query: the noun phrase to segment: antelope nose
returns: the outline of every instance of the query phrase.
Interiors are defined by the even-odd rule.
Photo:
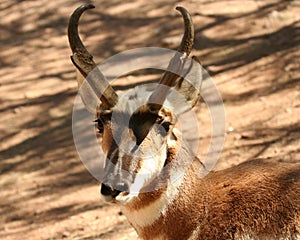
[[[114,198],[115,198],[122,192],[126,192],[130,189],[129,188],[128,184],[124,183],[120,183],[116,184],[113,188],[110,184],[106,183],[102,183],[101,186],[101,194],[105,196],[110,196]]]

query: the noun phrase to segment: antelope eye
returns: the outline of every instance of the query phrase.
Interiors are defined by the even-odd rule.
[[[94,122],[96,123],[96,126],[98,130],[98,133],[103,134],[104,128],[104,124],[105,124],[111,120],[112,111],[108,110],[106,111],[104,111],[97,114],[97,118]]]
[[[160,126],[158,130],[161,136],[165,137],[168,133],[170,129],[171,123],[169,122],[164,122],[160,123]]]
[[[104,130],[103,125],[103,124],[101,120],[99,119],[98,119],[94,121],[96,124],[97,130],[98,128],[98,133],[102,134],[103,132],[103,128]]]
[[[163,122],[161,125],[165,130],[167,133],[169,131],[171,123],[169,122]]]

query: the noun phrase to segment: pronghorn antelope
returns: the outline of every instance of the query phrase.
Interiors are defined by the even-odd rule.
[[[276,161],[268,159],[262,160],[255,159],[225,170],[208,173],[199,178],[199,173],[206,171],[204,165],[191,153],[180,132],[175,126],[177,119],[171,108],[165,106],[166,97],[157,89],[147,96],[148,102],[140,107],[137,103],[140,94],[134,91],[132,95],[118,95],[98,69],[93,77],[101,83],[98,87],[103,94],[98,94],[102,104],[98,107],[96,124],[102,133],[102,147],[107,157],[105,168],[105,176],[101,186],[101,193],[107,202],[119,204],[131,224],[142,239],[197,239],[214,240],[237,239],[300,239],[300,164]],[[82,43],[78,35],[78,22],[81,14],[86,10],[94,7],[90,3],[77,8],[70,18],[68,33],[70,45],[73,53],[72,61],[83,77],[87,77],[96,66],[91,56]],[[160,84],[171,87],[183,95],[192,108],[198,100],[200,95],[198,89],[191,86],[198,83],[186,83],[185,79],[166,71],[160,80]],[[183,7],[177,7],[184,19],[185,32],[178,52],[187,58],[193,45],[194,31],[190,15]],[[112,113],[120,119],[129,113],[123,112],[117,107],[119,103],[130,107],[135,110],[129,116],[129,126],[119,125],[120,143],[113,138],[112,119]],[[190,69],[194,68],[199,62],[195,57]],[[135,142],[132,147],[130,140],[127,147],[128,138]],[[178,176],[175,181],[170,180],[173,176]],[[197,78],[201,79],[201,71]],[[83,83],[79,79],[79,86]],[[124,148],[120,151],[120,144]],[[151,100],[155,99],[155,105]]]

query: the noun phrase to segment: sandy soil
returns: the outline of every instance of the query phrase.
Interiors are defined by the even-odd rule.
[[[0,239],[138,239],[117,206],[106,205],[99,196],[99,184],[86,170],[79,159],[73,141],[71,127],[73,101],[77,93],[74,69],[69,59],[70,52],[67,41],[66,28],[70,13],[84,1],[59,0],[55,1],[41,1],[2,0],[0,4],[0,136]],[[89,50],[94,54],[96,61],[101,61],[121,51],[134,48],[154,46],[176,49],[180,41],[182,30],[181,18],[174,9],[176,5],[183,5],[191,12],[196,28],[196,42],[193,54],[198,56],[213,78],[223,98],[226,112],[226,140],[222,154],[216,168],[221,169],[255,157],[265,157],[300,161],[300,47],[300,2],[282,0],[254,1],[221,1],[198,0],[178,1],[156,0],[147,2],[140,0],[124,1],[116,0],[108,1],[95,1],[96,9],[85,14],[81,23],[81,35]],[[200,156],[205,157],[210,138],[210,120],[205,104],[201,103],[198,113],[201,136]],[[157,72],[145,71],[144,75],[134,74],[120,79],[119,89],[129,88],[134,83],[158,78]]]

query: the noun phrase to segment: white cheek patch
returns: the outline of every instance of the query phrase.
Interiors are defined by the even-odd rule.
[[[168,208],[176,198],[179,192],[179,188],[182,183],[183,179],[184,178],[182,178],[172,184],[170,184],[164,193],[155,201],[149,205],[145,207],[138,210],[127,210],[125,207],[123,210],[124,213],[130,222],[136,227],[143,227],[148,226],[154,223],[161,215],[165,214],[168,210]]]
[[[140,228],[151,225],[162,215],[166,214],[170,205],[171,205],[176,198],[179,192],[179,189],[183,181],[183,176],[176,179],[176,181],[169,181],[166,190],[159,198],[149,205],[145,207],[138,210],[131,210],[129,211],[124,208],[124,212],[128,219],[135,227]],[[152,181],[154,176],[156,177],[162,171],[167,155],[166,150],[156,159],[146,159],[149,161],[144,161],[140,171],[134,182],[134,187],[132,187],[132,191],[135,191],[148,184]],[[172,133],[170,137],[167,141],[168,143],[168,147],[176,147],[178,144],[178,140],[181,141],[181,136],[176,129],[174,134]]]
[[[159,175],[162,170],[164,163],[165,160],[167,156],[166,151],[162,151],[158,156],[153,156],[149,157],[145,156],[140,162],[141,166],[136,175],[133,183],[130,188],[130,194],[138,194],[143,187],[148,185],[149,184]],[[152,190],[156,190],[154,189],[149,189]]]
[[[145,151],[145,149],[141,149],[139,154],[143,156],[140,160],[138,155],[133,161],[140,161],[140,167],[133,183],[130,188],[130,194],[132,197],[137,196],[142,188],[150,184],[155,178],[159,176],[164,166],[167,156],[167,147],[176,147],[178,141],[181,137],[177,129],[172,129],[175,130],[175,134],[171,134],[166,141],[167,141],[167,145],[164,143],[157,144],[158,147],[155,149],[153,149],[154,144]],[[154,150],[156,154],[153,154]],[[154,188],[149,190],[155,190]]]
[[[132,162],[136,161],[140,161],[140,167],[137,174],[136,174],[133,182],[130,187],[129,192],[130,193],[122,194],[122,193],[117,196],[116,200],[121,203],[125,204],[129,202],[140,193],[142,188],[150,184],[161,172],[163,168],[164,162],[167,156],[166,151],[160,151],[162,152],[155,157],[151,156],[145,156],[141,159],[140,157],[135,157],[138,159],[133,159]],[[156,190],[150,188],[149,191],[151,191]]]

